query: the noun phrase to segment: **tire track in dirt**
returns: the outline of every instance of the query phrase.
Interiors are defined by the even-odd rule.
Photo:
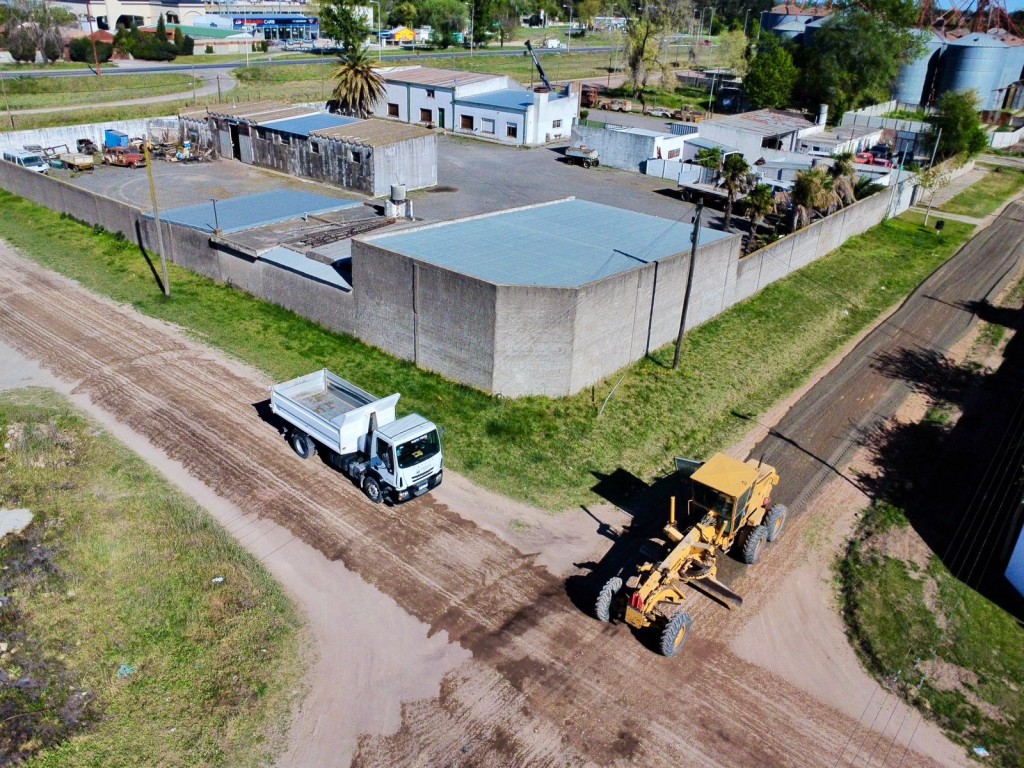
[[[190,473],[238,506],[280,523],[393,598],[404,610],[473,652],[473,659],[447,678],[439,701],[408,705],[408,720],[394,737],[365,739],[356,765],[610,765],[642,761],[652,766],[698,763],[706,765],[819,766],[825,753],[837,755],[854,723],[821,706],[813,698],[739,659],[708,638],[733,619],[706,609],[708,632],[691,640],[686,656],[671,663],[659,658],[621,628],[603,626],[584,615],[569,601],[564,583],[507,544],[428,497],[393,510],[370,505],[354,487],[321,462],[299,462],[273,428],[260,419],[252,405],[266,400],[267,392],[255,382],[199,351],[169,328],[97,298],[19,259],[0,255],[0,330],[15,349],[45,362],[59,377],[78,381],[77,389],[184,465]],[[907,765],[933,765],[914,755]]]

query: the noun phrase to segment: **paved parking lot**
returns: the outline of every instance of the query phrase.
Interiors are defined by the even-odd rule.
[[[431,221],[445,220],[574,196],[578,198],[672,219],[691,216],[692,206],[680,200],[671,181],[603,167],[585,169],[562,161],[563,145],[526,149],[509,147],[446,134],[438,140],[438,187],[411,193],[415,217]],[[293,189],[360,201],[368,199],[333,186],[290,177],[228,160],[192,164],[172,163],[156,160],[153,167],[160,207],[166,209],[273,189]],[[94,172],[76,176],[71,183],[150,211],[151,207],[146,170],[99,166]],[[56,171],[61,175],[70,178],[67,172]]]

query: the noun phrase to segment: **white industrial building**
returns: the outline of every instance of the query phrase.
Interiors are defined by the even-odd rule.
[[[718,115],[699,123],[699,135],[703,138],[735,148],[741,152],[748,163],[754,163],[763,156],[766,149],[784,152],[797,152],[800,148],[802,138],[825,132],[827,113],[827,108],[823,108],[817,122],[812,122],[799,113],[773,109],[765,109],[733,115]]]
[[[578,96],[526,90],[510,77],[415,66],[394,68],[382,71],[386,85],[386,98],[376,106],[374,115],[429,126],[517,145],[536,145],[569,137],[578,112]]]

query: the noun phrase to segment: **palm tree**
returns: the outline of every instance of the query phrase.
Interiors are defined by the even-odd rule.
[[[723,166],[722,174],[723,184],[727,193],[723,229],[728,232],[733,208],[736,199],[753,187],[755,178],[750,172],[750,167],[741,153],[733,153],[726,157]]]
[[[698,151],[695,158],[697,165],[710,171],[717,171],[721,168],[722,162],[722,150],[717,146],[712,148],[703,148]],[[708,180],[705,178],[701,179],[702,183]]]
[[[751,224],[751,233],[748,243],[747,251],[752,250],[756,240],[758,229],[766,216],[774,211],[776,206],[775,195],[773,188],[765,184],[756,184],[746,197],[745,201]]]
[[[829,170],[829,174],[832,180],[832,188],[843,207],[852,204],[856,199],[854,191],[857,179],[857,174],[854,164],[854,154],[850,152],[845,152],[834,156],[832,165]]]
[[[794,231],[809,224],[815,212],[827,211],[834,201],[834,194],[830,187],[830,177],[823,167],[817,167],[797,173],[790,195],[794,211],[793,227]]]
[[[359,47],[352,47],[344,52],[339,58],[338,68],[334,76],[336,83],[332,96],[332,100],[327,103],[331,111],[363,119],[371,115],[376,104],[385,97],[385,83],[383,77],[372,68],[372,59],[366,49]]]

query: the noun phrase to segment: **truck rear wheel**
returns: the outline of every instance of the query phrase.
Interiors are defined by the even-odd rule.
[[[781,534],[785,525],[788,513],[787,508],[781,504],[776,504],[770,510],[765,521],[765,525],[768,531],[767,536],[768,543],[774,542]]]
[[[621,589],[623,585],[622,579],[616,576],[609,579],[602,588],[597,598],[595,605],[595,615],[597,619],[604,622],[610,621],[611,613],[611,604],[617,594]]]
[[[742,552],[745,564],[756,564],[760,559],[768,537],[769,529],[764,525],[758,525],[747,533]]]
[[[370,476],[363,479],[363,491],[372,503],[377,504],[383,501],[384,495],[379,482],[376,478]]]
[[[590,160],[583,160],[582,164],[584,168],[588,169],[590,168],[592,164]]]
[[[300,431],[295,430],[290,433],[289,441],[293,449],[298,456],[303,459],[309,459],[315,452],[315,444],[311,437]]]
[[[693,622],[691,615],[685,611],[681,611],[673,616],[665,626],[662,632],[659,648],[662,654],[667,657],[674,657],[682,650]]]

